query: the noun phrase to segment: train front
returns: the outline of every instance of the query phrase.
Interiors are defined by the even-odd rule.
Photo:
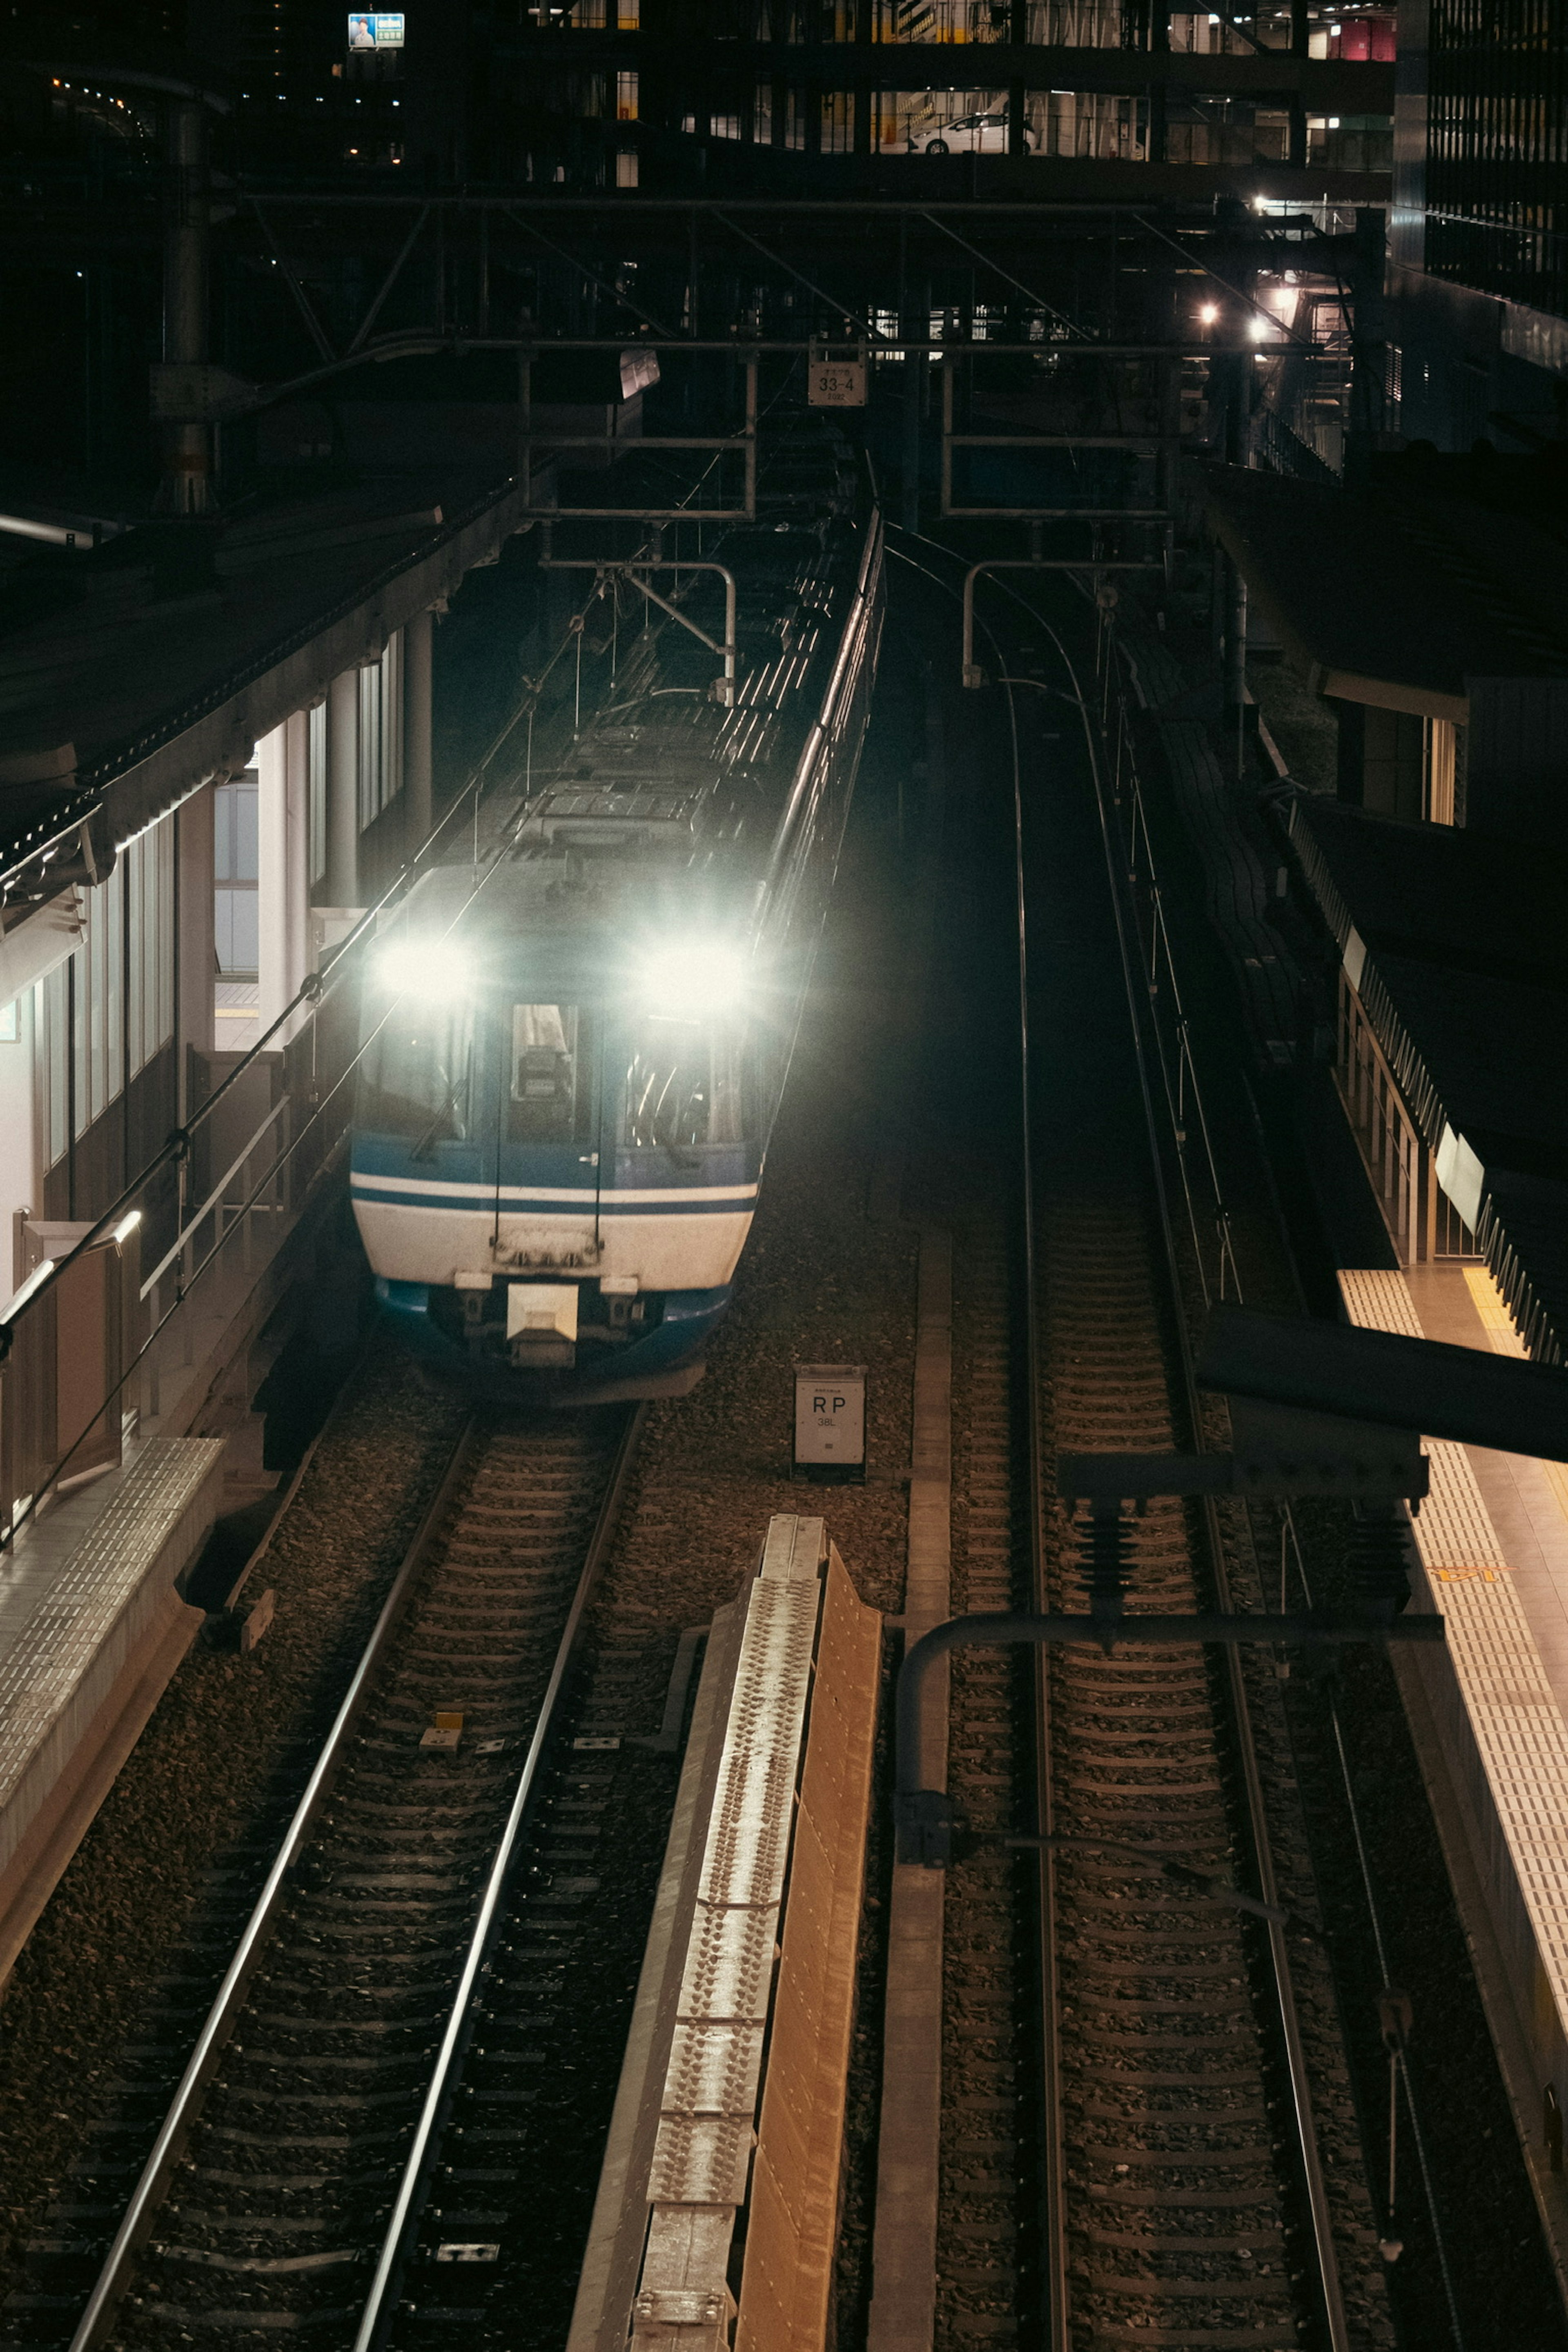
[[[614,921],[598,928],[526,862],[489,872],[442,868],[417,886],[390,931],[368,949],[352,1167],[353,1209],[384,1304],[415,1345],[490,1397],[544,1391],[560,1404],[683,1392],[700,1376],[702,1348],[724,1313],[755,1204],[763,1149],[744,944],[700,919],[652,926],[632,944]]]

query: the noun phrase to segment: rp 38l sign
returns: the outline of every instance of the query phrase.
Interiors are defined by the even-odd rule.
[[[865,1366],[795,1365],[795,1474],[813,1481],[829,1483],[863,1483],[865,1475]]]

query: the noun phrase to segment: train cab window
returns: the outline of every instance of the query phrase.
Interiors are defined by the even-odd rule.
[[[550,1003],[520,1003],[512,1005],[508,1094],[508,1135],[513,1142],[570,1142],[577,1139],[580,1107],[585,1110],[588,1090],[583,1075],[583,1021],[578,1008]]]
[[[470,1007],[423,1009],[411,1015],[397,1006],[368,1044],[361,1067],[357,1121],[360,1126],[408,1138],[416,1152],[426,1151],[440,1141],[468,1141],[474,1135],[474,1014]]]
[[[732,1021],[694,1022],[647,1016],[633,1032],[625,1090],[623,1141],[633,1149],[739,1143],[742,1139],[742,1030]]]

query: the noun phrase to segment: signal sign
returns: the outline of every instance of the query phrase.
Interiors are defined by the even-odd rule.
[[[858,346],[850,356],[833,357],[826,346],[812,346],[808,359],[808,404],[814,407],[855,407],[866,405],[868,370],[864,345]]]

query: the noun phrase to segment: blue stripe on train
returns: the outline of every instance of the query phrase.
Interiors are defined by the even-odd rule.
[[[757,1203],[754,1193],[721,1201],[647,1202],[632,1196],[617,1202],[616,1195],[584,1192],[581,1207],[567,1202],[502,1201],[500,1207],[502,1216],[580,1216],[596,1213],[601,1217],[723,1215],[755,1213]],[[498,1207],[493,1195],[466,1198],[408,1192],[360,1189],[351,1181],[351,1197],[368,1205],[392,1205],[426,1210],[478,1213],[493,1220]]]

